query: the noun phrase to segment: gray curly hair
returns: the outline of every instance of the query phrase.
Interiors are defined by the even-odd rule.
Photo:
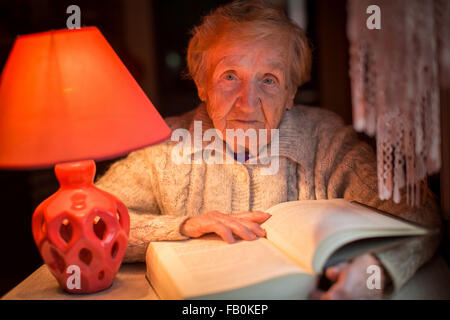
[[[198,87],[204,87],[208,68],[208,52],[219,40],[223,35],[243,41],[247,40],[251,41],[273,37],[279,39],[284,37],[288,51],[288,57],[290,66],[289,85],[295,88],[310,80],[311,64],[311,51],[304,31],[289,19],[281,9],[264,0],[238,0],[219,8],[204,17],[201,24],[192,30],[192,37],[189,42],[187,53],[187,63],[189,75],[195,82]]]

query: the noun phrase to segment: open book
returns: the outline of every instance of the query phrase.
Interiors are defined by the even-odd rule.
[[[285,202],[265,210],[273,216],[261,225],[266,231],[268,237],[250,241],[238,241],[232,244],[227,244],[215,235],[207,236],[197,239],[177,241],[150,242],[146,254],[147,278],[161,299],[305,299],[316,285],[317,277],[328,266],[367,252],[374,252],[387,249],[411,238],[428,234],[430,230],[359,204],[341,199],[313,200]]]

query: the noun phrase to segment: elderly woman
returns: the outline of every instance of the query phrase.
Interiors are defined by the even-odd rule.
[[[125,261],[144,261],[146,247],[150,241],[177,240],[199,237],[208,233],[217,233],[225,242],[233,243],[236,237],[249,241],[266,235],[260,224],[271,216],[263,211],[280,202],[298,200],[343,198],[360,202],[428,226],[438,226],[440,222],[438,208],[431,192],[425,207],[413,210],[404,205],[378,199],[377,190],[376,159],[369,145],[359,141],[351,126],[346,127],[337,115],[323,109],[293,105],[297,87],[309,79],[311,56],[304,32],[285,17],[283,12],[260,1],[235,1],[206,16],[201,25],[195,28],[188,47],[187,58],[189,72],[196,84],[202,103],[195,109],[181,116],[165,119],[172,129],[185,128],[194,136],[194,121],[201,121],[203,131],[213,128],[222,133],[224,152],[238,152],[235,144],[228,145],[227,129],[279,129],[278,151],[270,155],[279,159],[277,170],[271,174],[262,174],[263,164],[250,161],[259,154],[251,153],[246,143],[246,159],[224,163],[202,161],[174,162],[172,153],[178,141],[169,141],[130,153],[128,157],[113,164],[103,177],[97,181],[97,186],[117,196],[128,206],[131,221],[131,230]],[[365,254],[346,263],[328,268],[325,274],[333,284],[327,291],[316,290],[310,296],[325,299],[381,297],[401,287],[436,250],[439,239],[428,237],[376,254]],[[366,286],[367,274],[368,265],[382,266],[383,290],[368,290]],[[261,139],[257,151],[265,145]],[[272,144],[270,137],[265,143]],[[193,157],[196,149],[191,149]]]

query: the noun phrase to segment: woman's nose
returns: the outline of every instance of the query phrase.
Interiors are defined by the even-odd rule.
[[[249,113],[260,107],[261,101],[255,84],[251,82],[245,82],[241,84],[243,85],[242,86],[239,94],[238,105],[241,109],[247,109]]]

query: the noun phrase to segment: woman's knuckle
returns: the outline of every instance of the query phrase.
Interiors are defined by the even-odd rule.
[[[207,212],[203,214],[203,215],[204,218],[208,218],[209,219],[213,217],[213,213],[211,212]]]
[[[249,228],[248,228],[244,225],[240,223],[235,223],[236,227],[240,232],[244,233],[248,233],[250,232]]]
[[[213,225],[215,229],[222,229],[226,228],[224,224],[223,225],[220,221],[214,220],[212,220],[212,225]]]
[[[253,222],[250,222],[249,225],[251,228],[258,230],[262,230],[261,226],[257,223]]]

